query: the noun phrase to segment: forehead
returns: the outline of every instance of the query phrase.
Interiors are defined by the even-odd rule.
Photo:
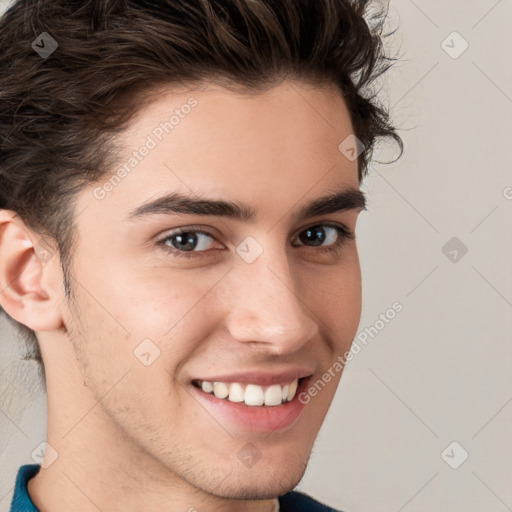
[[[261,93],[236,93],[213,83],[201,89],[165,90],[134,117],[129,128],[117,137],[123,146],[118,166],[85,194],[81,199],[94,208],[113,208],[125,217],[136,203],[141,203],[160,193],[169,191],[236,200],[250,204],[258,211],[258,205],[276,213],[297,202],[304,196],[321,195],[323,191],[344,186],[358,187],[357,162],[347,159],[338,147],[353,132],[350,117],[341,93],[334,86],[320,87],[287,81]],[[99,186],[106,190],[105,199],[95,201],[91,191]]]

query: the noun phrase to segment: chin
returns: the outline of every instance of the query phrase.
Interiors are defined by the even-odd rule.
[[[223,490],[216,489],[214,494],[220,497],[225,498],[239,500],[261,500],[272,499],[287,493],[295,488],[298,484],[302,477],[299,478],[289,482],[289,480],[280,482],[273,481],[263,482],[256,482],[252,481],[251,483],[241,482],[233,483],[228,489],[227,487]]]
[[[265,467],[248,469],[235,475],[232,473],[223,483],[213,490],[212,494],[224,498],[244,500],[257,500],[272,499],[287,493],[295,488],[299,483],[305,472],[309,458],[298,467],[296,463],[291,465],[289,460],[284,461],[278,466],[271,468]]]

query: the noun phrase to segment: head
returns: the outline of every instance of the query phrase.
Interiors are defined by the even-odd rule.
[[[371,23],[365,19],[366,0],[180,0],[151,2],[124,0],[80,1],[16,1],[0,22],[0,209],[0,304],[30,345],[29,355],[41,363],[49,398],[49,422],[61,412],[72,391],[76,415],[90,403],[100,404],[83,424],[103,431],[136,452],[155,476],[167,471],[198,490],[228,498],[269,498],[293,488],[302,476],[316,436],[336,390],[342,370],[309,402],[242,411],[201,390],[202,381],[253,383],[266,387],[299,379],[300,391],[316,380],[349,349],[359,323],[361,308],[361,278],[354,232],[364,202],[359,190],[378,139],[401,141],[372,88],[392,61],[384,54],[382,35],[383,12]],[[59,46],[44,58],[30,45],[47,31]],[[67,436],[53,434],[63,449],[82,426]],[[356,137],[360,142],[349,155],[345,146]]]

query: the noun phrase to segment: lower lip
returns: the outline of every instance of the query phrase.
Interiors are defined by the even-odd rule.
[[[225,399],[219,399],[212,394],[206,393],[200,389],[192,385],[192,389],[200,401],[212,415],[214,418],[220,416],[242,429],[257,432],[279,432],[292,428],[297,421],[305,405],[301,403],[298,399],[300,392],[306,389],[309,378],[301,380],[293,399],[289,402],[284,403],[278,406],[248,406],[243,403],[239,403],[231,402]]]

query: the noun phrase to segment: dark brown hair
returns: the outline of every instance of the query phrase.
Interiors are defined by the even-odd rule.
[[[373,89],[376,79],[388,69],[394,59],[385,54],[383,28],[388,13],[382,8],[369,17],[370,2],[363,0],[17,0],[0,20],[0,198],[0,208],[12,210],[45,240],[51,240],[58,252],[63,270],[66,296],[71,297],[70,278],[74,225],[73,199],[85,186],[100,180],[117,162],[112,136],[121,132],[151,97],[150,92],[167,85],[190,85],[213,81],[222,85],[257,92],[276,84],[287,77],[316,85],[335,84],[343,95],[350,113],[355,135],[365,146],[359,158],[359,182],[365,176],[375,142],[381,138],[394,139],[403,152],[402,142]],[[11,319],[26,341],[29,349],[26,359],[36,359],[44,371],[36,336],[33,331]],[[46,31],[59,45],[48,57],[41,56],[33,45]]]

